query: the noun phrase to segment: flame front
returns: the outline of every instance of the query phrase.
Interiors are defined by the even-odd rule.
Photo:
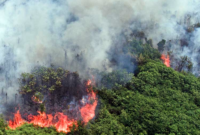
[[[28,119],[31,121],[28,123],[32,123],[33,125],[37,125],[41,127],[49,127],[54,126],[58,132],[62,132],[66,133],[70,131],[70,127],[71,127],[74,125],[72,124],[77,125],[77,122],[76,121],[72,119],[68,119],[68,116],[67,116],[62,113],[56,113],[54,117],[53,118],[52,114],[46,114],[44,111],[43,113],[39,112],[38,111],[39,115],[35,116],[31,115],[28,116]],[[53,122],[53,121],[57,121],[58,122]]]
[[[19,111],[19,110],[14,114],[14,118],[13,121],[9,120],[8,124],[9,122],[9,127],[12,129],[14,129],[24,124],[25,122],[24,118],[23,120]]]
[[[170,67],[170,59],[169,55],[165,56],[163,53],[161,56],[161,60],[162,59],[164,64],[168,67]]]
[[[70,131],[70,127],[71,127],[74,125],[72,124],[77,125],[77,123],[76,121],[72,119],[73,120],[68,119],[68,117],[62,113],[56,113],[56,115],[54,117],[50,114],[49,114],[38,112],[40,114],[35,116],[31,115],[28,116],[29,122],[28,122],[21,118],[21,115],[18,110],[14,116],[14,118],[12,122],[10,119],[9,123],[9,127],[12,129],[17,129],[15,128],[19,127],[25,123],[27,123],[40,126],[41,127],[49,127],[54,126],[58,132],[62,132],[66,133]],[[57,121],[58,122],[53,122],[53,121]]]
[[[51,114],[47,114],[44,112],[42,112],[38,111],[39,114],[35,116],[33,115],[28,115],[28,118],[29,122],[28,122],[23,119],[22,118],[20,113],[19,110],[14,114],[14,118],[13,121],[9,120],[9,124],[8,125],[11,129],[15,129],[18,127],[19,127],[25,123],[29,123],[35,125],[37,125],[41,127],[49,127],[54,126],[58,132],[62,132],[66,133],[70,132],[70,129],[73,125],[77,126],[77,121],[73,119],[69,119],[68,116],[63,114],[64,113],[57,112],[54,116]],[[92,89],[90,91],[88,87],[87,89],[86,89],[88,93],[87,98],[88,96],[87,101],[89,101],[89,103],[87,103],[82,107],[80,109],[81,116],[84,123],[87,124],[90,120],[94,118],[95,114],[95,110],[98,102],[96,94]],[[90,80],[88,80],[86,84],[87,86],[91,85],[92,81]]]

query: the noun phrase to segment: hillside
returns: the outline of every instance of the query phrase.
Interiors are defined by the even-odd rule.
[[[199,119],[200,113],[200,95],[199,91],[200,87],[200,83],[199,79],[192,75],[184,72],[180,73],[172,69],[167,67],[158,60],[148,60],[142,65],[138,67],[138,72],[129,82],[124,85],[117,84],[111,89],[104,88],[97,91],[100,98],[100,109],[95,119],[86,126],[81,126],[75,131],[67,134],[95,134],[100,135],[107,134],[111,135],[134,134],[147,134],[152,135],[157,134],[193,134],[191,135],[200,134],[200,123]],[[6,130],[1,120],[1,134],[56,134],[55,130],[51,128],[42,128],[25,125],[13,131],[11,130]],[[107,77],[115,75],[116,74],[109,73]]]

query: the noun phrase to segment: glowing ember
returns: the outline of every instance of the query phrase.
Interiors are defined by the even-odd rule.
[[[163,54],[161,56],[161,60],[162,59],[164,64],[168,67],[170,67],[170,59],[168,54],[167,57]]]
[[[42,103],[42,101],[40,99],[33,95],[32,98],[33,101],[37,103]]]
[[[87,86],[91,85],[91,80],[88,80],[87,82]]]
[[[24,124],[25,122],[25,120],[23,120],[19,111],[19,110],[14,114],[14,118],[13,121],[9,120],[8,124],[9,122],[9,127],[12,129],[14,129]]]
[[[35,115],[28,115],[28,120],[30,121],[26,123],[31,123],[31,124],[40,126],[41,127],[47,127],[54,126],[58,132],[62,132],[66,133],[70,132],[70,129],[73,125],[77,126],[77,121],[73,119],[69,119],[68,116],[63,114],[64,113],[57,112],[54,116],[51,114],[47,114],[44,112],[39,112],[38,110],[39,115],[33,116]],[[81,116],[83,120],[83,121],[86,125],[95,115],[95,111],[97,104],[98,103],[96,94],[91,88],[90,92],[88,87],[87,89],[86,89],[88,93],[87,98],[85,102],[86,104],[82,107],[80,109]],[[14,118],[12,122],[10,119],[8,126],[9,125],[10,128],[13,129],[22,125],[26,122],[25,120],[21,118],[21,114],[20,114],[19,110],[14,114]],[[34,96],[32,98],[33,101],[38,103],[42,103],[42,101],[41,101]],[[88,86],[92,84],[92,80],[88,80],[86,84]]]

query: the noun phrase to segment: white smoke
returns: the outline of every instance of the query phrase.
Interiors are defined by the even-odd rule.
[[[156,47],[156,43],[163,39],[170,40],[184,34],[185,18],[189,15],[195,16],[190,21],[190,23],[194,23],[198,21],[198,8],[200,1],[196,0],[113,0],[0,0],[0,62],[1,63],[5,73],[3,75],[7,78],[17,78],[23,72],[29,72],[35,65],[43,65],[47,66],[51,63],[62,66],[69,70],[82,72],[88,68],[96,68],[100,70],[105,70],[103,65],[107,64],[109,65],[107,52],[118,42],[122,33],[126,33],[127,37],[133,30],[143,31],[147,37],[153,39],[155,48]]]

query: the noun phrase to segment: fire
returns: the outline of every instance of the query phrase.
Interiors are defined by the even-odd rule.
[[[84,123],[88,123],[93,117],[94,119],[95,114],[95,110],[98,102],[97,101],[97,97],[95,92],[93,91],[91,91],[88,95],[88,100],[94,102],[92,103],[88,103],[80,109],[81,115]],[[91,80],[88,80],[87,85],[89,86],[91,84]],[[89,89],[86,90],[89,92]]]
[[[41,113],[43,112],[37,112],[40,114],[36,116],[30,115],[29,114],[28,119],[31,121],[28,123],[32,123],[33,125],[37,125],[41,127],[49,127],[54,126],[58,132],[62,132],[67,133],[70,131],[70,127],[74,126],[73,125],[73,124],[77,125],[77,122],[75,120],[67,118],[69,117],[67,116],[62,113],[57,112],[53,118],[52,114],[46,114],[45,112]],[[58,122],[53,122],[56,121]]]
[[[38,111],[38,115],[34,116],[35,115],[28,115],[28,121],[23,120],[19,111],[19,110],[14,114],[14,118],[13,121],[9,120],[9,124],[8,125],[11,129],[15,129],[18,127],[19,127],[25,123],[27,123],[35,125],[42,127],[49,127],[54,126],[58,132],[62,132],[66,133],[70,132],[70,129],[74,124],[77,128],[77,121],[73,119],[69,119],[68,116],[60,112],[57,112],[54,116],[51,114],[47,114],[44,112],[42,112]],[[91,119],[93,119],[95,115],[95,110],[98,102],[96,94],[91,88],[90,92],[88,87],[87,90],[88,94],[87,97],[87,101],[85,105],[80,108],[80,113],[83,121],[86,125]],[[92,84],[92,80],[88,80],[86,84],[88,86]],[[38,99],[34,96],[32,97],[33,99],[31,100],[35,101],[35,99]],[[41,100],[37,101],[38,102]]]
[[[69,120],[67,116],[62,113],[56,113],[58,114],[54,115],[58,117],[58,122],[54,125],[59,133],[60,132],[62,131],[66,133],[70,131],[70,127],[72,127],[74,123],[77,127],[77,122],[74,120]]]
[[[33,116],[34,115],[29,115],[28,118],[30,121],[29,123],[32,123],[33,125],[37,125],[41,127],[49,127],[53,125],[52,121],[53,119],[53,117],[50,113],[49,115],[43,112],[43,113],[39,111],[38,110],[39,115]]]
[[[9,120],[8,124],[9,122],[9,127],[12,129],[14,129],[24,124],[25,122],[24,118],[23,120],[19,111],[19,110],[14,114],[14,118],[13,121]]]
[[[32,98],[33,101],[37,103],[42,103],[42,101],[40,99],[33,95]]]
[[[91,83],[91,80],[88,80],[87,82],[87,86],[91,85],[92,81]]]
[[[70,120],[67,116],[62,113],[56,113],[54,117],[53,118],[52,114],[47,114],[44,112],[39,112],[38,111],[39,115],[33,116],[34,115],[29,115],[28,118],[29,122],[21,118],[21,115],[18,110],[16,114],[14,114],[14,119],[12,122],[10,119],[9,123],[9,127],[12,129],[17,129],[15,128],[19,127],[25,123],[27,123],[35,125],[42,127],[49,127],[54,126],[58,132],[62,132],[67,133],[71,130],[70,129],[73,125],[73,124],[77,126],[77,122],[76,121],[72,119]],[[57,121],[58,122],[53,122],[53,121]]]
[[[170,67],[170,59],[168,54],[167,57],[163,54],[161,56],[161,60],[162,59],[164,64],[168,67]]]
[[[82,107],[80,111],[81,111],[81,115],[83,119],[84,124],[85,123],[88,123],[93,117],[94,119],[95,114],[95,110],[97,105],[97,101],[93,101],[95,102],[92,104],[87,104],[83,107]]]

